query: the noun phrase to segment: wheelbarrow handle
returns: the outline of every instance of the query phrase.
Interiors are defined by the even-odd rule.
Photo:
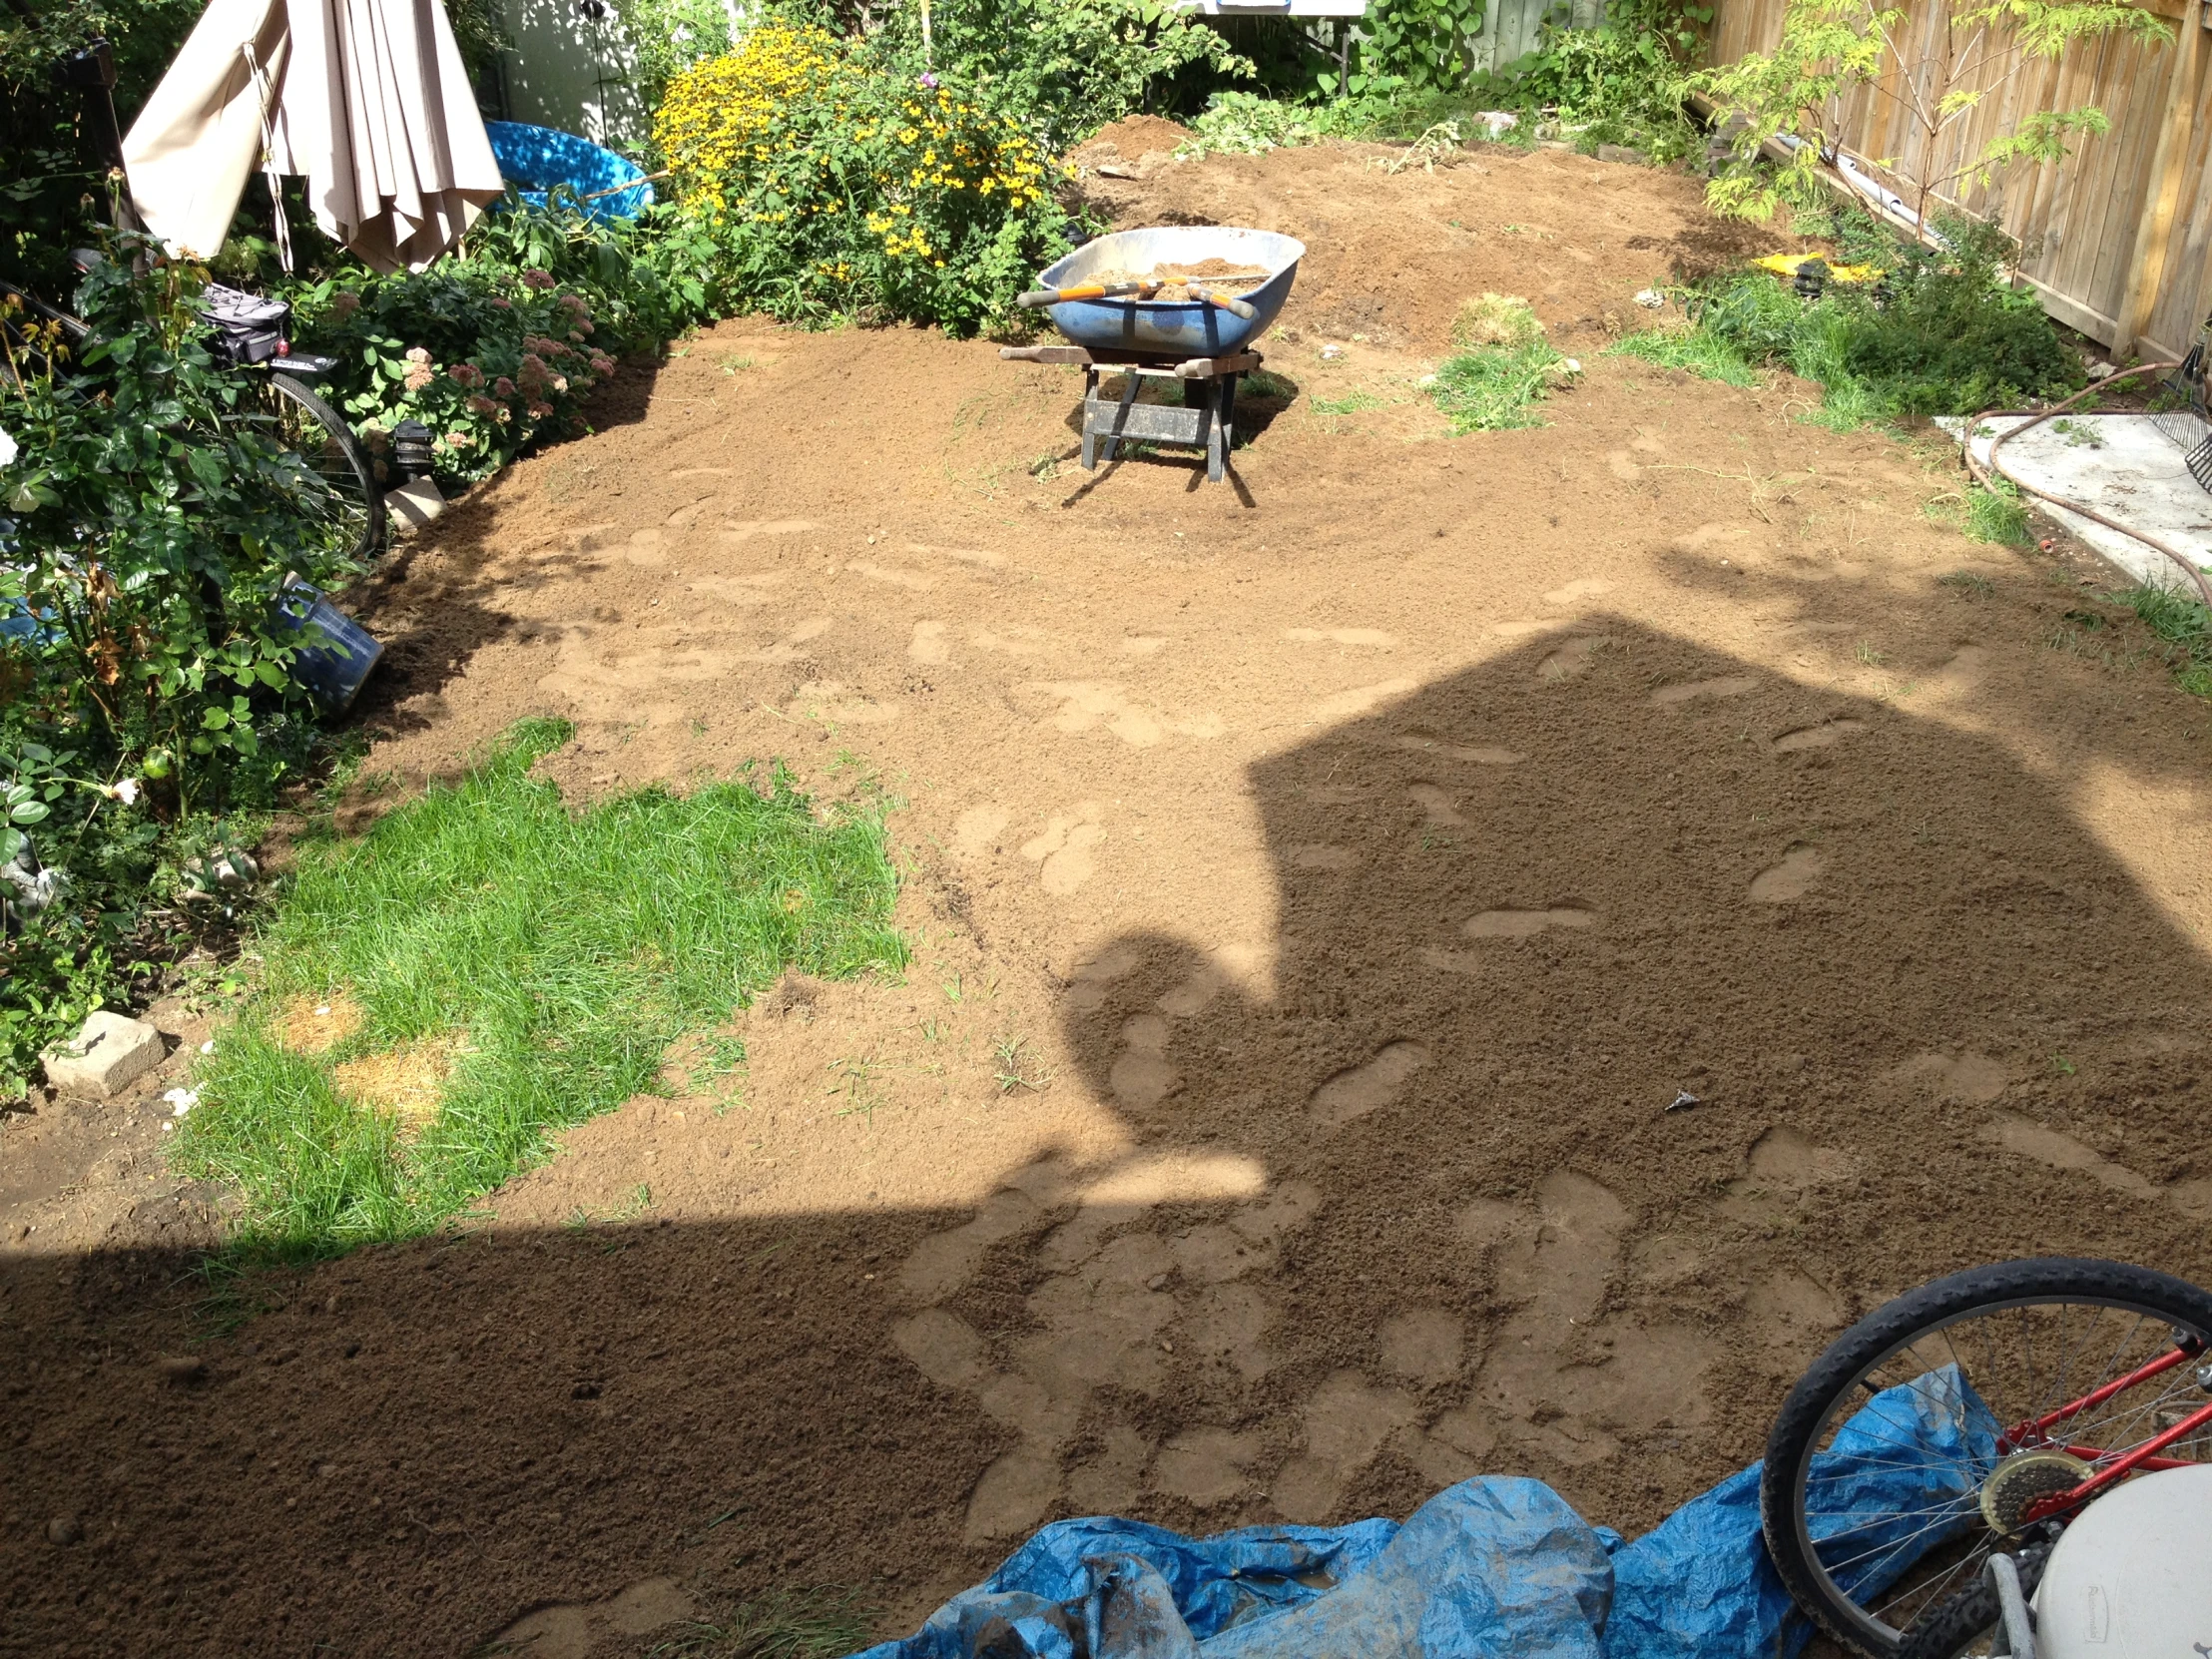
[[[1211,303],[1243,319],[1251,319],[1257,315],[1256,308],[1248,302],[1213,289],[1197,285],[1187,285],[1187,291],[1192,298]]]
[[[1146,294],[1157,290],[1158,283],[1127,282],[1114,284],[1092,283],[1060,288],[1041,288],[1024,292],[1017,296],[1017,304],[1024,307],[1037,308],[1068,301],[1123,296],[1130,294]]]

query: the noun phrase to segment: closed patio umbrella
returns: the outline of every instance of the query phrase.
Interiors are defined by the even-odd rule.
[[[207,259],[221,249],[249,173],[260,163],[276,174],[304,176],[314,217],[325,232],[379,272],[422,268],[457,240],[504,188],[441,0],[213,0],[124,141],[132,202],[151,231],[179,251]]]

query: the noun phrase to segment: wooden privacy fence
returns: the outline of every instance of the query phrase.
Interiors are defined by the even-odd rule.
[[[2206,0],[2144,0],[2171,25],[2173,40],[2153,46],[2113,36],[2076,43],[2057,61],[2028,57],[2011,48],[1992,54],[1975,80],[1985,99],[1938,138],[1934,156],[1899,100],[1865,85],[1846,98],[1839,129],[1845,149],[1865,164],[1895,162],[1912,177],[1942,176],[1963,167],[1994,137],[2034,111],[2095,105],[2111,120],[2108,134],[2084,139],[2058,164],[2017,163],[1997,170],[1985,186],[1969,179],[1936,192],[1938,201],[1980,217],[1997,217],[2028,253],[2020,269],[2053,316],[2123,354],[2132,346],[2145,358],[2182,355],[2195,340],[2212,301],[2212,77],[2207,76]],[[1722,65],[1775,47],[1781,36],[1784,0],[1720,0],[1712,32],[1712,61]],[[1897,38],[1909,72],[1940,38],[1948,17],[1948,0],[1904,0],[1907,15]],[[1875,164],[1868,169],[1911,201],[1915,191]]]

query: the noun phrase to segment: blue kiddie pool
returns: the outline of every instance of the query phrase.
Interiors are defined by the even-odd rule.
[[[549,193],[557,187],[568,187],[581,199],[602,191],[615,192],[582,202],[583,211],[596,220],[632,219],[657,198],[643,171],[628,160],[581,137],[551,129],[512,122],[488,121],[484,126],[503,179],[518,187],[519,199],[535,207],[545,207]]]

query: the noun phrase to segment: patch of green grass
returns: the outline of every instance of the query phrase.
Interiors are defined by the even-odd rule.
[[[1383,407],[1383,400],[1370,391],[1356,390],[1338,398],[1312,398],[1311,406],[1315,412],[1326,415],[1345,415]]]
[[[664,1093],[663,1056],[677,1037],[717,1025],[790,966],[827,978],[904,967],[908,950],[889,920],[898,880],[876,808],[861,805],[820,820],[779,770],[760,793],[742,783],[708,785],[680,798],[657,786],[573,812],[529,767],[570,737],[565,722],[526,721],[462,781],[395,808],[359,838],[303,841],[294,879],[257,941],[265,965],[260,991],[201,1068],[202,1101],[177,1137],[177,1167],[241,1189],[233,1252],[246,1261],[316,1259],[360,1244],[432,1232],[550,1149],[550,1135],[643,1093]],[[333,1072],[345,1060],[398,1054],[412,1044],[442,1045],[450,1060],[434,1113],[410,1126],[347,1095]],[[276,1041],[273,1020],[290,998],[341,995],[360,1006],[362,1027],[326,1055],[299,1054]]]
[[[838,1659],[867,1645],[871,1616],[855,1593],[841,1588],[774,1592],[754,1599],[734,1602],[710,1619],[687,1621],[674,1636],[647,1649],[648,1659]]]
[[[1986,576],[1972,571],[1958,570],[1946,573],[1936,578],[1936,585],[1950,589],[1970,599],[1986,599],[1994,594],[1994,583]]]
[[[1479,346],[1449,358],[1440,367],[1428,392],[1456,434],[1530,427],[1543,424],[1529,407],[1543,396],[1555,366],[1565,361],[1558,351],[1540,338],[1517,346]]]
[[[1268,399],[1288,403],[1296,399],[1298,388],[1294,383],[1284,377],[1266,369],[1257,369],[1243,376],[1240,392],[1241,397]]]
[[[2212,613],[2198,600],[2162,587],[2142,585],[2114,596],[2128,606],[2166,647],[2165,658],[2178,683],[2187,693],[2212,700]]]
[[[1608,348],[1606,354],[1631,356],[1665,367],[1677,368],[1734,386],[1749,387],[1757,383],[1757,374],[1744,354],[1719,335],[1702,327],[1652,329],[1626,337]]]

